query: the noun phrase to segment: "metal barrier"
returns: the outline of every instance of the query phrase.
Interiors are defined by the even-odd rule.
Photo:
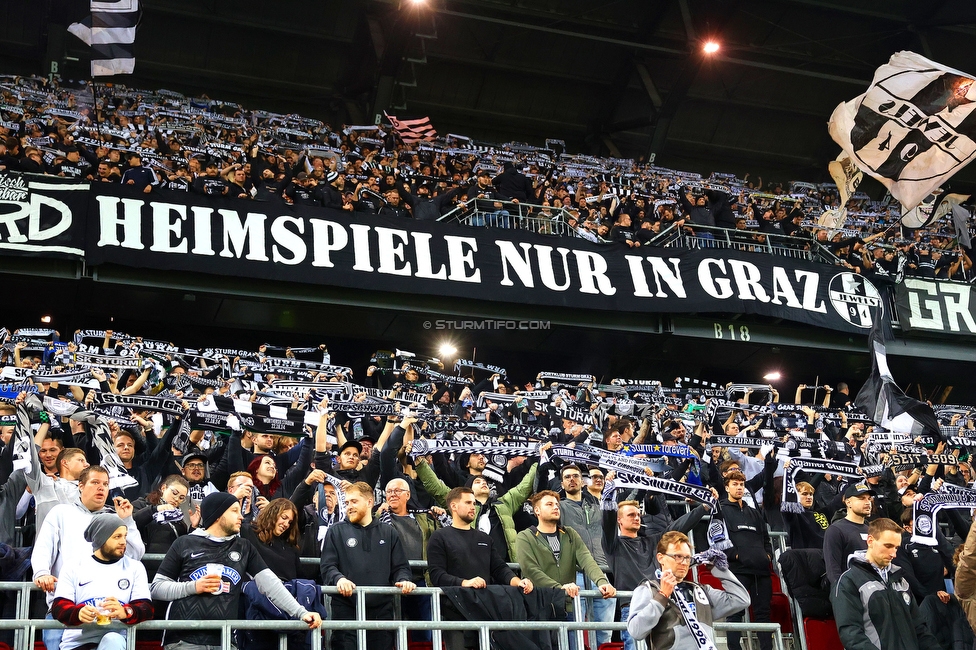
[[[689,231],[687,226],[671,225],[647,243],[652,246],[706,249],[710,248],[762,253],[831,264],[839,263],[838,258],[814,241],[808,238],[793,237],[748,230],[740,230],[696,225],[690,226],[693,230]]]
[[[411,595],[431,597],[432,621],[388,621],[366,620],[366,595],[400,595],[397,587],[357,587],[355,591],[357,620],[350,621],[324,620],[322,630],[356,630],[358,650],[366,650],[366,632],[377,630],[392,630],[396,632],[398,647],[404,650],[408,647],[408,630],[431,630],[434,648],[441,648],[442,631],[466,631],[477,625],[480,650],[490,650],[490,633],[495,630],[547,630],[557,633],[559,650],[569,650],[569,633],[576,633],[576,648],[583,648],[583,631],[612,630],[626,630],[626,622],[581,622],[582,600],[603,598],[598,590],[581,591],[573,600],[575,621],[440,621],[440,596],[442,592],[440,588],[419,588]],[[299,621],[285,621],[227,620],[223,621],[154,620],[127,627],[116,622],[98,628],[106,631],[127,630],[127,650],[135,650],[138,632],[164,630],[220,630],[222,650],[231,650],[232,630],[271,630],[281,633],[307,630],[307,626]],[[31,583],[0,582],[0,590],[14,590],[18,592],[16,619],[0,620],[0,630],[15,630],[14,650],[31,650],[36,630],[64,628],[59,621],[48,619],[29,619],[29,591],[38,589]],[[785,650],[780,626],[775,623],[716,623],[712,624],[715,631],[772,632],[775,650]],[[322,634],[311,634],[312,650],[322,650]],[[322,592],[330,596],[339,593],[336,587],[322,587]],[[285,648],[286,639],[279,634],[279,648]],[[633,592],[618,592],[617,597],[630,597]]]
[[[503,201],[497,201],[481,199],[474,199],[460,203],[458,207],[442,216],[439,221],[459,223],[466,226],[521,230],[544,234],[574,237],[580,237],[579,233],[569,225],[568,218],[573,215],[563,208]]]

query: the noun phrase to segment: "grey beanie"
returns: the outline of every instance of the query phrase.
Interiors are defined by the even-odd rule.
[[[93,551],[101,548],[115,532],[118,528],[126,526],[122,519],[115,514],[109,513],[95,515],[84,531],[84,539],[92,543]]]

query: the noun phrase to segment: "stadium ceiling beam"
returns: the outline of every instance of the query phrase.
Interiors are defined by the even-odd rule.
[[[528,75],[537,76],[564,81],[579,82],[600,86],[609,86],[613,81],[606,78],[583,77],[578,74],[573,74],[560,72],[552,67],[543,69],[532,67],[526,67],[512,63],[501,63],[482,59],[468,58],[440,52],[428,50],[427,58],[450,63],[456,63],[461,65],[505,72],[518,72]]]
[[[629,25],[582,18],[578,16],[571,16],[564,13],[536,10],[529,7],[497,1],[471,0],[451,0],[451,4],[469,6],[484,10],[507,13],[513,15],[520,15],[546,19],[554,24],[563,23],[575,24],[592,28],[599,28],[634,34],[641,33],[640,25]],[[599,8],[598,4],[593,8]]]
[[[453,114],[464,117],[485,118],[497,119],[500,123],[510,127],[513,122],[518,123],[531,122],[543,125],[555,126],[561,129],[578,133],[587,131],[587,126],[583,124],[521,114],[515,114],[496,111],[451,105],[411,98],[411,105],[447,114]]]
[[[678,145],[678,150],[684,150],[686,156],[689,149],[714,150],[744,154],[744,158],[760,160],[765,159],[776,159],[790,162],[794,165],[798,163],[808,165],[812,167],[819,166],[822,162],[813,157],[791,154],[778,151],[761,150],[754,148],[720,144],[680,138],[668,138],[668,144]]]
[[[786,3],[824,9],[850,15],[855,15],[884,20],[905,25],[913,25],[912,19],[906,16],[882,11],[877,11],[857,6],[853,3],[841,4],[824,0],[779,0]],[[970,35],[976,35],[976,30],[963,24],[927,24],[923,22],[915,27],[943,30]]]
[[[636,42],[628,40],[530,24],[522,22],[444,9],[435,9],[439,14],[449,16],[501,25],[516,28],[620,46],[637,50],[655,52],[683,57],[687,56],[688,49]],[[840,82],[864,87],[870,82],[869,78],[857,78],[805,69],[722,55],[713,55],[711,59],[739,65]]]
[[[310,84],[260,77],[249,74],[240,74],[169,63],[140,58],[137,65],[150,71],[190,73],[188,76],[197,78],[227,80],[234,80],[242,90],[255,89],[276,89],[311,93],[318,97],[341,97],[333,87],[316,84]]]
[[[599,106],[595,113],[588,139],[598,147],[597,142],[602,142],[614,157],[620,157],[619,149],[613,139],[608,127],[619,108],[629,87],[630,80],[636,71],[652,101],[653,111],[656,115],[662,104],[659,94],[655,103],[656,88],[646,68],[642,72],[637,68],[644,66],[636,51],[624,48],[622,56],[618,56],[617,70],[611,75],[607,75],[612,79],[611,87],[603,95]],[[649,3],[639,15],[639,21],[641,36],[640,42],[646,43],[658,30],[668,10],[669,4],[662,2],[655,8]],[[607,68],[612,67],[611,59],[607,56]],[[616,54],[621,48],[613,48]],[[593,154],[600,154],[598,148]]]
[[[708,95],[687,93],[684,101],[695,101],[728,106],[738,106],[782,113],[820,118],[825,118],[825,112],[808,109],[779,105],[774,105],[767,103]],[[611,123],[607,128],[607,133],[617,133],[650,126],[653,122],[652,116],[647,115]]]
[[[283,34],[317,40],[341,43],[352,43],[354,39],[352,34],[345,38],[338,35],[325,33],[320,30],[302,28],[300,21],[291,26],[263,22],[258,20],[249,20],[245,18],[216,15],[210,12],[198,11],[189,11],[170,6],[166,3],[145,2],[142,3],[143,11],[149,13],[164,14],[180,18],[207,23],[227,25],[235,27],[245,27],[273,34]]]

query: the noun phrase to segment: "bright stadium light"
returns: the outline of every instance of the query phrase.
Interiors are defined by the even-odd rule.
[[[710,40],[705,43],[703,47],[704,54],[713,54],[719,51],[720,47],[719,43],[715,41]]]
[[[778,371],[773,371],[764,375],[762,379],[769,381],[775,381],[781,379],[781,373]]]
[[[53,318],[49,315],[45,315],[40,318],[41,323],[47,324],[51,323],[52,319]]]
[[[452,358],[457,353],[457,349],[449,343],[443,343],[439,348],[439,353],[442,357],[447,358]]]

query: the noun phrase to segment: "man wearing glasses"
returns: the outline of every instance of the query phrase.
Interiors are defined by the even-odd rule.
[[[387,509],[379,519],[383,522],[388,515],[390,523],[400,536],[408,561],[421,560],[427,562],[427,542],[432,532],[440,527],[437,518],[425,512],[412,511],[407,507],[411,496],[409,484],[404,479],[396,478],[387,483],[385,491]],[[405,617],[414,620],[431,620],[430,598],[425,596],[402,599],[402,606]],[[423,569],[414,569],[412,582],[421,587],[427,587]],[[410,631],[414,641],[429,641],[431,636],[429,631]]]
[[[584,545],[598,566],[603,567],[608,565],[603,546],[602,514],[600,502],[601,494],[594,495],[583,487],[583,475],[580,467],[574,464],[566,464],[560,470],[562,490],[565,496],[559,503],[562,525],[578,533]],[[616,608],[616,598],[607,598],[592,603],[592,612],[587,612],[591,621],[613,622]],[[579,571],[576,576],[576,584],[583,589],[592,589],[597,588],[591,583],[587,584],[586,578],[583,572]],[[597,644],[601,645],[610,641],[611,633],[606,630],[597,630]],[[600,474],[599,488],[602,492],[603,485],[601,469],[591,470]],[[590,603],[584,601],[584,610]]]
[[[604,547],[616,588],[621,591],[635,590],[639,584],[653,575],[657,568],[654,552],[664,534],[650,533],[643,525],[639,501],[627,500],[616,503],[614,496],[614,475],[612,471],[606,478],[606,488],[602,499],[604,534]],[[668,527],[670,531],[688,532],[701,520],[707,509],[706,505],[700,505],[677,520]],[[621,597],[621,621],[627,621],[631,603],[629,599]],[[621,635],[626,650],[635,650],[634,638],[624,630]],[[718,495],[713,489],[713,496]]]
[[[727,567],[719,568],[718,563],[711,567],[711,572],[722,584],[722,590],[686,580],[692,561],[691,547],[687,535],[676,531],[671,531],[663,535],[657,546],[657,561],[660,566],[655,579],[644,580],[634,592],[631,604],[627,630],[632,638],[647,640],[650,647],[656,650],[715,650],[712,622],[750,607],[750,598],[748,592]]]
[[[188,496],[196,506],[206,496],[214,492],[220,491],[209,481],[207,456],[202,452],[196,451],[183,456],[180,468],[189,485]]]

